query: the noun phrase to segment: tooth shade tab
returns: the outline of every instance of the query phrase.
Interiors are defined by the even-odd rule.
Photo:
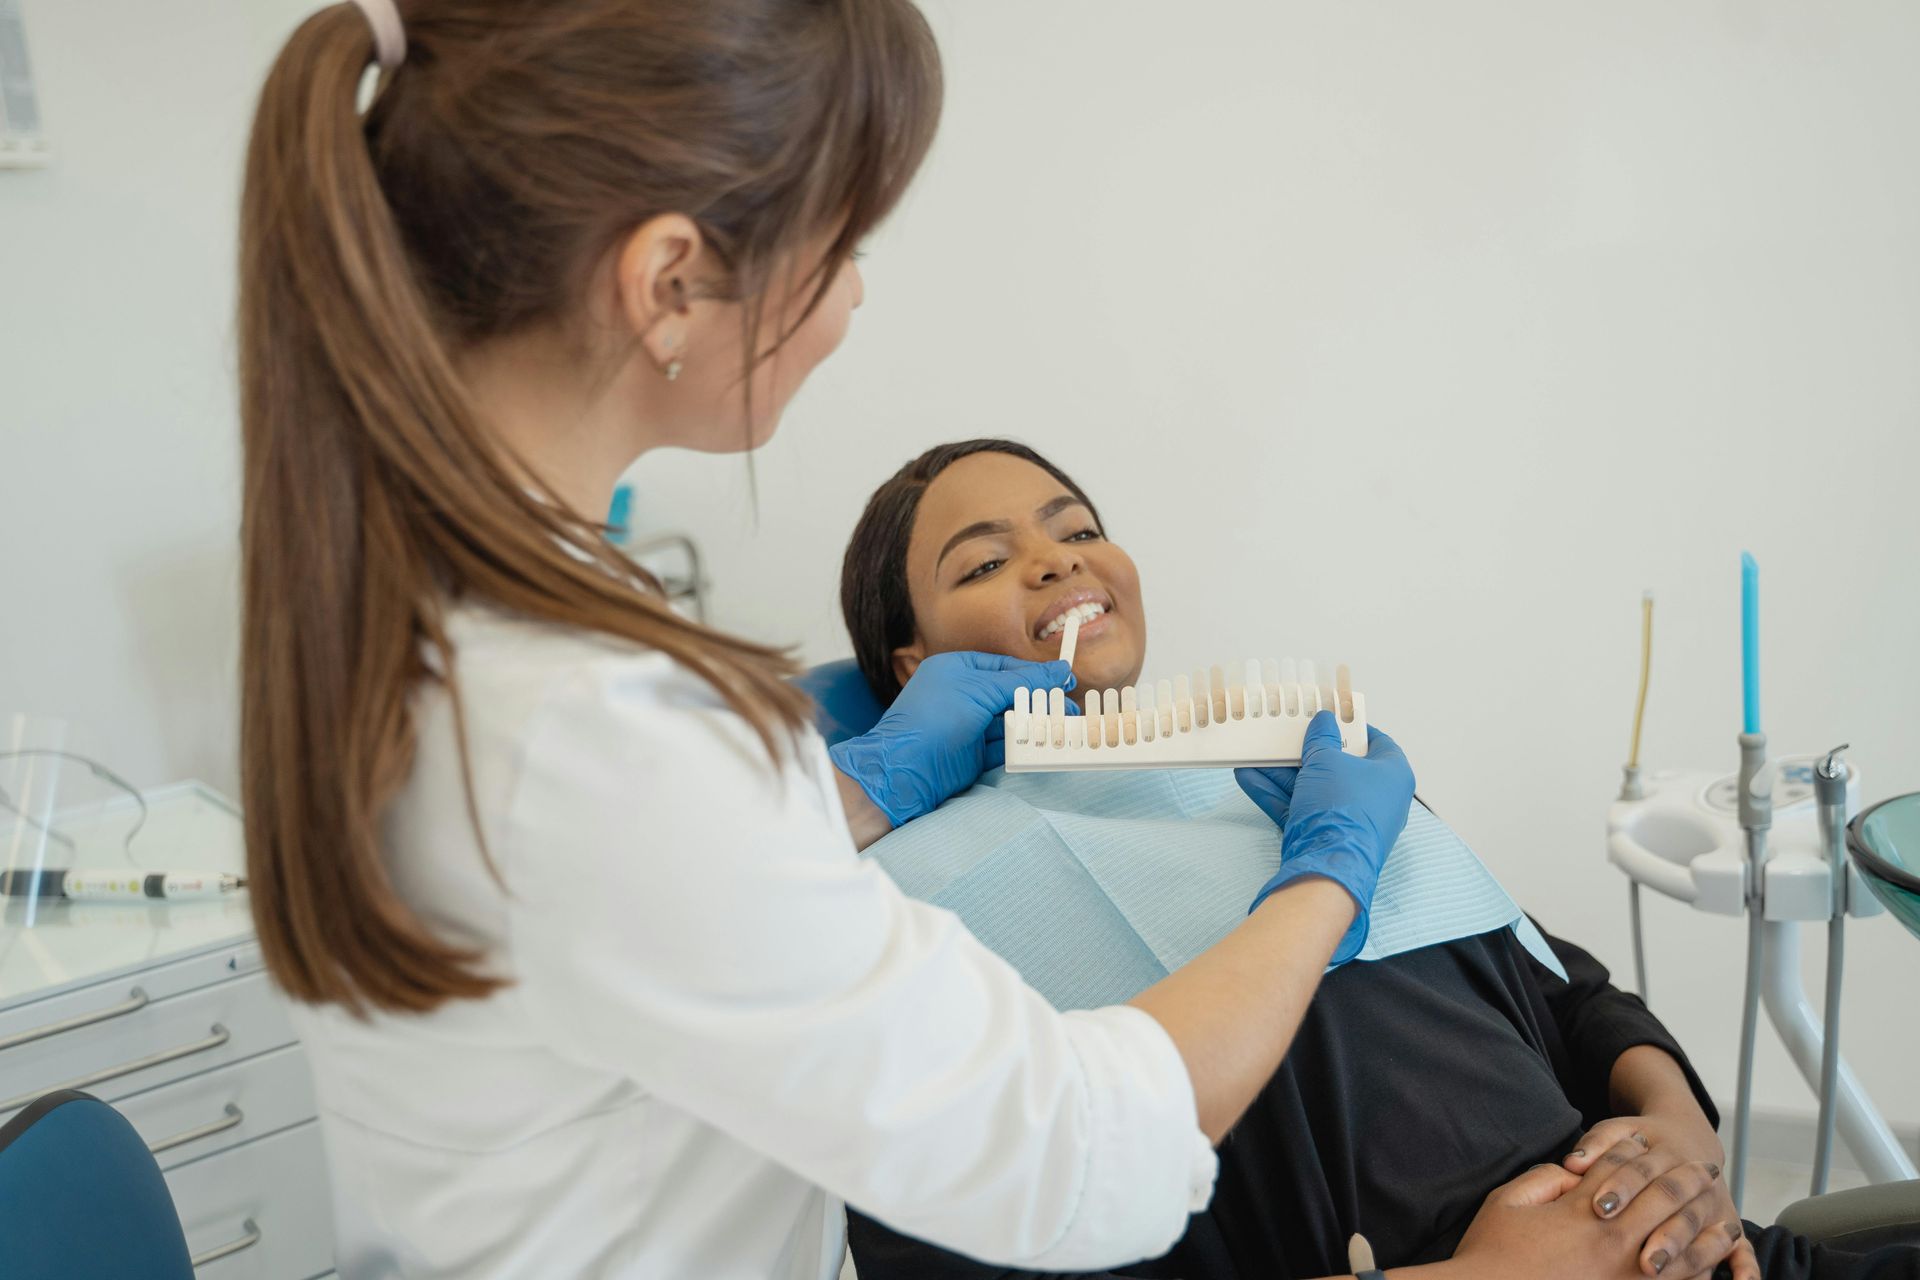
[[[1008,772],[1059,770],[1264,767],[1298,764],[1307,725],[1319,709],[1334,709],[1345,752],[1366,754],[1367,714],[1364,695],[1353,690],[1350,670],[1343,665],[1331,668],[1332,682],[1320,684],[1314,664],[1290,660],[1238,662],[1196,670],[1193,674],[1116,689],[1087,689],[1083,697],[1084,716],[1067,716],[1065,690],[1015,691],[1012,708],[1005,715]]]
[[[1260,664],[1258,660],[1247,660],[1244,664],[1243,684],[1245,689],[1246,705],[1246,715],[1250,717],[1262,717],[1265,713],[1264,699],[1260,677]]]
[[[1227,717],[1237,720],[1247,718],[1246,689],[1240,677],[1242,669],[1239,663],[1228,665],[1223,673],[1221,668],[1215,667],[1216,687],[1224,687]]]
[[[1069,611],[1063,632],[1063,638],[1059,658],[1071,668],[1075,655],[1081,622],[1078,610]]]

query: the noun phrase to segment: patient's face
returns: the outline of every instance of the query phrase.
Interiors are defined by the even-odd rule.
[[[894,653],[896,673],[903,683],[923,658],[941,652],[977,649],[1040,662],[1058,657],[1062,638],[1055,620],[1074,606],[1093,605],[1101,612],[1082,623],[1074,665],[1079,690],[1115,688],[1137,681],[1144,658],[1146,630],[1136,566],[1123,549],[1104,539],[1090,512],[1044,469],[1017,457],[987,451],[964,458],[943,470],[922,495],[907,554],[907,578],[916,621],[915,643]]]

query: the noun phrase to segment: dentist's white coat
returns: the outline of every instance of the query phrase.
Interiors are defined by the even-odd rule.
[[[991,1261],[1037,1269],[1093,1269],[1165,1251],[1210,1196],[1216,1169],[1181,1058],[1153,1018],[1129,1008],[1058,1014],[946,912],[910,899],[852,846],[822,743],[809,734],[797,760],[776,776],[750,728],[688,674],[661,656],[468,605],[452,618],[479,817],[498,880],[489,872],[469,821],[448,700],[435,688],[419,694],[416,766],[385,830],[395,891],[443,933],[476,946],[511,984],[486,1001],[454,1001],[425,1016],[374,1015],[362,1023],[333,1005],[296,1014],[312,1059],[331,1166],[341,1276],[608,1276],[692,1280],[834,1277],[841,1263],[844,1200],[901,1230]]]

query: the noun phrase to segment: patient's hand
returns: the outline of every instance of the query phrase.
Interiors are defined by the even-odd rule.
[[[1718,1173],[1698,1163],[1678,1166],[1608,1218],[1599,1218],[1591,1209],[1591,1198],[1605,1174],[1592,1172],[1583,1178],[1557,1166],[1540,1165],[1490,1193],[1445,1269],[1478,1280],[1626,1280],[1641,1275],[1648,1235],[1714,1183]],[[1732,1250],[1736,1237],[1712,1228],[1696,1239],[1691,1258],[1704,1260],[1692,1270],[1709,1270]]]
[[[1707,1275],[1726,1253],[1729,1234],[1738,1232],[1739,1217],[1724,1179],[1716,1176],[1725,1156],[1717,1136],[1689,1095],[1686,1108],[1607,1120],[1588,1131],[1564,1165],[1569,1172],[1587,1176],[1593,1213],[1604,1218],[1618,1217],[1627,1207],[1679,1167],[1705,1163],[1716,1171],[1712,1184],[1653,1231],[1642,1250],[1643,1274],[1681,1280]],[[1739,1235],[1729,1260],[1734,1280],[1761,1280],[1754,1249]]]

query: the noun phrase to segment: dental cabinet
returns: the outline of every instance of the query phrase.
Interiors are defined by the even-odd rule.
[[[162,1167],[200,1280],[303,1280],[332,1274],[330,1197],[309,1066],[254,940],[246,895],[243,891],[220,899],[123,903],[7,898],[0,924],[0,1124],[39,1095],[60,1088],[78,1088],[109,1102],[131,1121]],[[43,847],[48,865],[179,867],[240,872],[245,864],[240,813],[216,792],[195,782],[146,792],[149,816],[140,837],[121,846],[133,806],[128,800],[57,815],[50,825],[68,847]]]

